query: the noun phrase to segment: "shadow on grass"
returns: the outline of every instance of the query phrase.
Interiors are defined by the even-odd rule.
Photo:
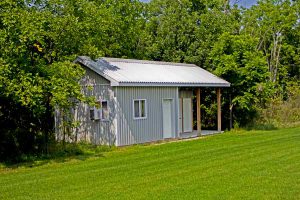
[[[104,153],[111,151],[116,148],[114,147],[104,146],[100,146],[88,144],[68,144],[63,147],[59,144],[60,145],[56,145],[54,149],[52,148],[50,153],[45,155],[46,154],[36,155],[24,155],[19,158],[15,160],[11,160],[0,163],[0,170],[2,164],[3,168],[12,169],[16,169],[21,167],[24,168],[31,168],[46,165],[52,163],[62,163],[72,161],[84,161],[91,158],[99,158],[104,157]]]

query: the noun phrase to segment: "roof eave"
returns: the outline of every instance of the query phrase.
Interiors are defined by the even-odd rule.
[[[230,87],[230,83],[151,83],[133,82],[121,82],[117,85],[114,86],[122,86],[127,87],[132,86],[149,87],[168,87]]]
[[[127,86],[154,87],[230,87],[230,83],[218,77],[221,81],[217,83],[192,83],[172,82],[121,82],[111,77],[104,73],[100,70],[95,67],[95,61],[94,61],[90,58],[86,56],[78,56],[74,62],[75,63],[79,63],[85,66],[96,73],[110,81],[110,85],[115,87],[122,86]],[[188,64],[191,65],[193,64]]]
[[[85,66],[96,73],[108,80],[110,81],[111,86],[119,86],[119,82],[112,78],[113,77],[108,76],[99,70],[95,67],[94,67],[92,62],[94,62],[91,58],[84,56],[79,56],[79,58],[78,56],[74,62],[75,63],[79,63]]]

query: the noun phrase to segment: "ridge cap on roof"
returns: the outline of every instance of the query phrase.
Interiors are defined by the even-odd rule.
[[[114,58],[108,57],[102,57],[98,59],[97,58],[97,62],[99,60],[104,60],[108,62],[117,62],[132,63],[147,64],[151,64],[168,65],[180,66],[195,67],[200,67],[194,64],[182,63],[169,62],[163,61],[141,60],[135,59]]]
[[[94,60],[87,56],[78,56],[74,63],[80,63],[84,65],[103,77],[107,79],[111,82],[111,86],[134,86],[139,84],[141,86],[153,86],[157,85],[161,86],[165,85],[166,86],[186,86],[190,84],[191,88],[197,85],[200,87],[230,87],[230,83],[218,76],[196,65],[190,64],[175,63],[156,61],[138,60],[130,59],[108,58],[101,58]],[[133,79],[127,80],[128,71],[124,74],[116,72],[119,64],[113,62],[142,63],[147,63],[161,65],[165,64],[170,66],[175,65],[180,66],[184,68],[184,66],[191,66],[190,70],[186,70],[190,72],[197,69],[203,72],[201,77],[197,77],[200,79],[195,81],[185,80],[158,80],[153,79],[149,80],[143,80],[141,79],[137,80]],[[208,75],[208,78],[213,78],[212,81],[202,80],[203,75]],[[172,71],[171,67],[167,69]]]

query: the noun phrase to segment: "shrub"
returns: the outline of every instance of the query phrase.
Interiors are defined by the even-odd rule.
[[[280,96],[275,97],[271,99],[265,108],[260,108],[258,112],[260,116],[255,120],[254,124],[255,128],[264,127],[291,127],[300,125],[300,86],[296,83],[292,83],[287,86],[287,100],[285,100]]]

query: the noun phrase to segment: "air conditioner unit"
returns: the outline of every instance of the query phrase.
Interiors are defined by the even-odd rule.
[[[101,108],[97,109],[99,108],[94,108],[94,120],[100,120],[101,119],[102,109]]]

